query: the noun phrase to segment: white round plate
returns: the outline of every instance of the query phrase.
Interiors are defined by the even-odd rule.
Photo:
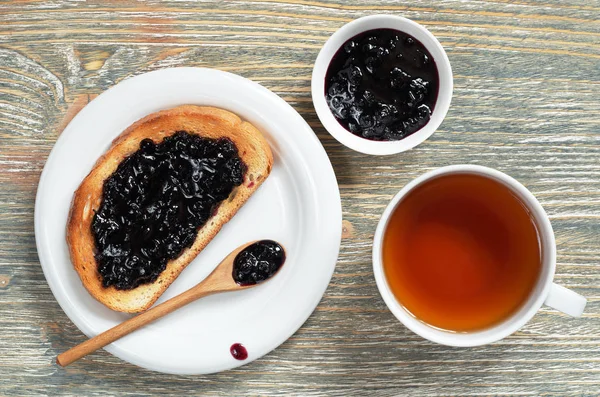
[[[273,280],[255,288],[238,292],[210,296],[193,303],[109,345],[106,350],[123,360],[151,370],[177,374],[201,374],[218,372],[248,363],[268,353],[286,340],[305,322],[319,302],[331,278],[337,259],[341,237],[341,207],[338,186],[330,161],[315,134],[299,114],[280,97],[258,84],[239,76],[217,70],[196,68],[174,68],[151,72],[128,79],[111,88],[89,103],[71,122],[58,139],[48,159],[39,183],[35,211],[35,234],[40,261],[47,281],[62,309],[82,332],[91,337],[127,319],[130,315],[112,311],[95,300],[84,288],[70,261],[65,238],[66,221],[73,193],[100,155],[108,149],[112,140],[135,121],[153,112],[185,104],[210,105],[230,110],[259,128],[270,143],[274,156],[272,174],[215,238],[181,274],[157,302],[162,302],[190,288],[206,277],[228,252],[247,241],[265,238],[277,240],[285,247],[288,255],[285,265]],[[230,345],[241,342],[248,350],[248,359],[240,362],[230,355]]]

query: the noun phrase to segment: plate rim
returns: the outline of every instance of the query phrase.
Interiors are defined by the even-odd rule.
[[[48,179],[52,169],[52,163],[56,162],[55,158],[60,149],[77,130],[70,127],[78,120],[88,117],[86,110],[94,101],[103,101],[110,93],[118,87],[122,90],[123,85],[135,84],[137,80],[152,78],[160,79],[172,73],[186,73],[199,74],[199,78],[206,73],[219,75],[223,78],[233,79],[252,87],[268,97],[273,101],[278,102],[295,117],[294,123],[299,125],[309,133],[302,138],[313,141],[320,151],[319,155],[325,159],[329,167],[322,175],[329,179],[326,184],[330,187],[331,202],[337,203],[335,214],[329,214],[337,219],[340,228],[333,228],[336,232],[335,259],[327,275],[327,282],[318,294],[313,294],[315,298],[306,316],[301,316],[297,326],[293,326],[291,333],[268,350],[248,360],[237,362],[233,365],[211,371],[172,371],[167,368],[140,362],[140,358],[133,357],[119,347],[114,345],[105,346],[104,350],[126,362],[148,370],[164,373],[181,375],[208,374],[236,368],[250,363],[270,353],[296,333],[310,317],[322,299],[330,283],[338,260],[342,237],[342,204],[336,174],[330,159],[321,142],[303,117],[286,101],[278,95],[260,84],[242,76],[218,69],[199,67],[176,67],[155,70],[128,77],[111,86],[96,97],[77,113],[59,134],[46,160],[39,179],[35,198],[34,215],[34,225],[35,239],[39,262],[46,280],[56,301],[69,319],[80,331],[88,337],[98,334],[79,315],[70,298],[53,275],[49,273],[50,268],[44,263],[50,255],[46,244],[41,241],[42,216],[43,212],[40,204],[47,189]]]

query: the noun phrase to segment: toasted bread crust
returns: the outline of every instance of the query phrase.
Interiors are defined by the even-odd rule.
[[[251,124],[240,119],[237,115],[222,109],[189,105],[186,105],[153,113],[134,123],[116,138],[109,149],[96,163],[74,194],[67,226],[67,239],[71,260],[85,287],[94,298],[113,310],[132,313],[149,309],[181,272],[213,238],[263,182],[271,171],[273,159],[270,147],[260,132]],[[104,182],[116,169],[123,160],[138,150],[140,141],[148,137],[158,144],[165,137],[182,130],[208,138],[227,137],[233,141],[237,147],[241,158],[248,167],[243,183],[232,192],[228,198],[221,203],[218,210],[199,231],[193,245],[184,251],[177,259],[169,261],[166,268],[153,283],[141,285],[131,290],[118,290],[112,286],[107,288],[103,287],[101,277],[97,270],[97,264],[94,257],[95,247],[91,226],[94,214],[101,204]]]

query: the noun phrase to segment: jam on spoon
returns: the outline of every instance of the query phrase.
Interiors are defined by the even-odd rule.
[[[233,273],[233,279],[240,285],[252,285],[260,283],[266,280],[275,274],[283,264],[285,260],[285,252],[282,246],[276,242],[271,240],[261,240],[247,247],[238,254],[234,260]]]

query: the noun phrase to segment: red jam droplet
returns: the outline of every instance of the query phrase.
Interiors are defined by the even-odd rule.
[[[242,344],[238,343],[234,343],[230,348],[230,352],[233,357],[238,360],[244,360],[248,358],[248,353],[246,349]]]

